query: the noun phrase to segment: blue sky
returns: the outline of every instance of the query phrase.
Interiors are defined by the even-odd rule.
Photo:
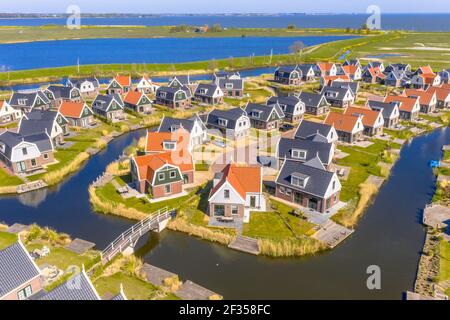
[[[450,12],[450,0],[347,0],[343,1],[337,0],[229,0],[222,1],[214,0],[89,0],[0,0],[0,12],[16,12],[27,13],[31,12],[54,13],[65,12],[67,7],[72,4],[78,5],[83,12],[154,13],[244,13],[248,12],[271,13],[294,12],[321,13],[364,13],[369,5],[378,5],[384,13],[427,12]]]

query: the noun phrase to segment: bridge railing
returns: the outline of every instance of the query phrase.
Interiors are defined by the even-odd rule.
[[[113,256],[127,247],[135,241],[145,233],[151,230],[152,226],[155,222],[159,222],[168,218],[173,214],[174,210],[167,207],[163,207],[154,213],[150,215],[144,219],[140,221],[125,231],[104,249],[101,254],[101,259],[105,258],[109,260]]]

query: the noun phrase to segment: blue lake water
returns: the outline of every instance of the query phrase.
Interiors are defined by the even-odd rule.
[[[94,39],[49,41],[0,45],[0,70],[18,70],[72,65],[76,65],[78,60],[82,64],[144,63],[175,63],[193,61],[200,61],[233,57],[242,57],[254,55],[269,55],[272,49],[274,54],[284,54],[289,52],[289,47],[296,41],[303,41],[305,45],[309,46],[339,40],[354,38],[353,36],[309,36],[305,37],[266,37],[226,38],[181,38],[113,39]]]
[[[139,25],[156,26],[185,24],[198,26],[206,24],[211,25],[215,23],[219,23],[224,27],[266,27],[281,28],[286,27],[290,24],[294,24],[298,27],[305,28],[358,28],[367,21],[368,14],[337,14],[333,15],[321,14],[278,14],[276,15],[179,15],[174,16],[160,15],[156,15],[152,17],[102,18],[82,18],[81,23],[85,25]],[[450,14],[446,13],[442,14],[382,14],[381,19],[381,25],[384,30],[393,30],[442,31],[450,31]],[[0,19],[0,25],[10,26],[15,25],[37,26],[53,24],[57,24],[62,25],[66,23],[66,19],[60,18],[47,18],[43,19],[35,18],[27,19]]]

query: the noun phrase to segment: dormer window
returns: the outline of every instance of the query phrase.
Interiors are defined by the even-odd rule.
[[[305,150],[296,149],[292,149],[291,153],[292,157],[292,158],[304,160],[306,159],[307,151]]]
[[[203,95],[206,94],[207,90],[205,89],[200,89],[199,91],[201,92],[199,93]]]
[[[291,177],[291,184],[293,185],[301,188],[305,188],[307,183],[309,179],[309,176],[299,173],[293,173]]]
[[[0,143],[0,152],[4,153],[6,148],[5,145],[6,144]]]
[[[280,104],[281,109],[284,111],[286,111],[286,107],[288,107],[284,104]],[[295,109],[298,110],[298,107]]]
[[[172,141],[165,141],[164,140],[163,145],[164,150],[175,150],[176,148],[176,142]]]
[[[159,95],[161,98],[166,98],[166,92],[160,92]]]
[[[260,116],[262,112],[263,111],[257,110],[253,111],[252,112],[252,117],[256,118],[260,118]]]
[[[180,127],[180,125],[173,125],[170,127],[170,131],[173,132],[177,131]]]
[[[22,105],[26,105],[26,103],[27,99],[18,99],[18,104],[24,106]]]
[[[225,199],[229,199],[230,197],[230,190],[226,189],[224,191],[224,197]]]
[[[218,120],[218,124],[221,126],[227,126],[228,121],[227,119],[219,118]]]
[[[226,83],[225,86],[226,89],[233,89],[233,84],[231,83]]]

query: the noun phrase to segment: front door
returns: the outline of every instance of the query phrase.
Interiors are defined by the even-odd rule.
[[[17,165],[17,171],[20,173],[27,171],[26,170],[25,162],[21,161],[22,162],[18,162]]]
[[[256,196],[251,196],[250,199],[250,206],[251,208],[255,208],[256,206]]]
[[[294,195],[294,202],[299,205],[302,205],[303,198],[301,193],[295,192]]]
[[[224,216],[225,214],[225,209],[224,205],[214,205],[214,216]]]
[[[314,210],[317,210],[318,204],[318,203],[317,199],[313,198],[311,198],[310,200],[309,198],[308,207]]]

